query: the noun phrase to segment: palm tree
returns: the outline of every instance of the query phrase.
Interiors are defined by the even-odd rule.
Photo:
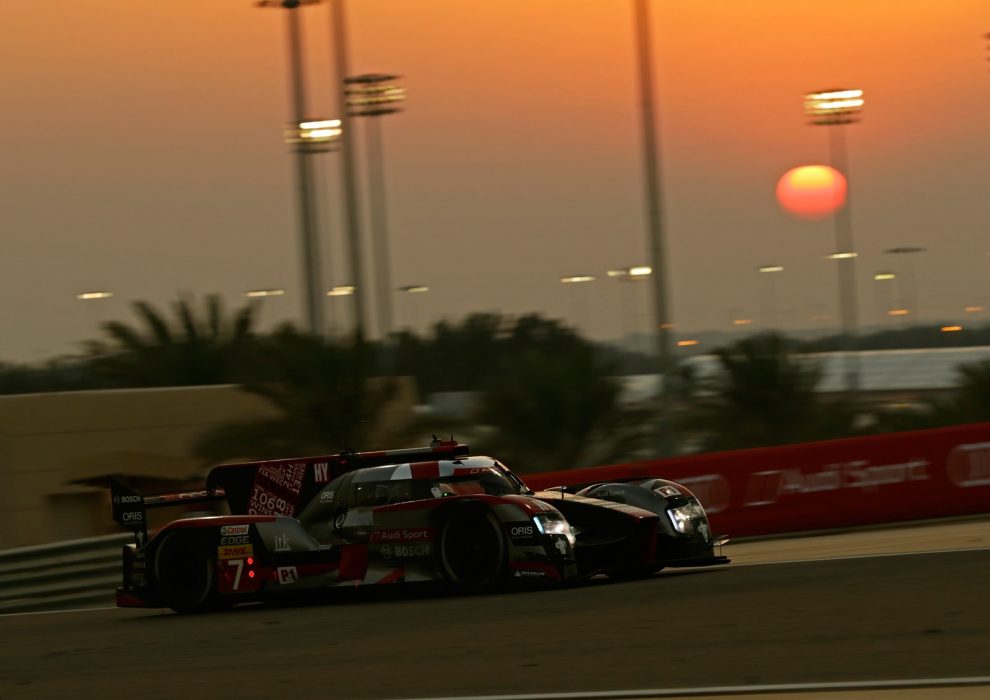
[[[211,463],[234,458],[258,459],[308,454],[329,454],[345,449],[366,449],[365,440],[372,434],[380,437],[394,427],[399,435],[405,426],[382,426],[381,420],[385,406],[394,395],[395,385],[391,380],[384,378],[371,379],[375,369],[374,350],[364,342],[332,342],[285,327],[260,343],[260,349],[266,359],[265,379],[246,382],[243,389],[268,401],[276,411],[275,417],[220,426],[203,435],[196,448],[197,454]]]
[[[889,428],[895,430],[907,430],[986,421],[990,421],[990,360],[960,364],[956,370],[956,385],[950,394],[943,398],[935,398],[928,400],[922,410],[911,413],[899,413],[889,412],[882,417]]]
[[[815,360],[796,354],[792,343],[779,334],[767,333],[750,337],[716,351],[721,373],[709,386],[713,398],[707,402],[701,398],[682,420],[682,428],[701,432],[704,449],[728,449],[792,443],[835,436],[845,431],[849,423],[848,416],[842,406],[825,406],[814,391],[821,377],[820,366]]]
[[[444,391],[463,391],[480,389],[496,364],[501,353],[500,344],[503,331],[508,322],[501,315],[490,313],[476,313],[468,316],[459,323],[444,320],[434,324],[430,338],[423,339],[408,333],[400,334],[397,341],[397,369],[399,373],[416,376],[421,391],[425,394]]]
[[[957,369],[958,381],[952,403],[960,422],[974,422],[990,420],[990,360],[963,364]]]
[[[480,400],[480,420],[495,431],[487,441],[499,456],[521,471],[539,471],[584,466],[593,463],[595,456],[611,452],[613,440],[619,440],[618,384],[610,377],[611,369],[598,360],[593,346],[556,322],[525,315],[516,321],[500,345],[500,356]]]
[[[101,375],[122,386],[163,386],[216,384],[236,381],[247,369],[254,340],[253,329],[257,313],[257,305],[249,304],[239,309],[229,318],[225,315],[222,302],[218,294],[205,297],[202,313],[191,298],[183,297],[172,303],[172,319],[142,300],[132,305],[140,321],[136,327],[119,321],[107,322],[101,326],[108,339],[89,342],[89,350],[94,359],[94,369]]]

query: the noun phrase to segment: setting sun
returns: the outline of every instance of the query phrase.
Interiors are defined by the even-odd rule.
[[[776,187],[776,195],[779,203],[786,211],[799,218],[815,220],[826,218],[844,205],[846,200],[847,185],[845,177],[836,169],[823,165],[807,165],[794,168],[786,172],[779,180]]]

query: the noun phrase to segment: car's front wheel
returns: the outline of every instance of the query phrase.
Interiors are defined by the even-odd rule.
[[[495,516],[488,508],[459,508],[453,511],[443,527],[440,539],[440,558],[445,578],[458,589],[467,592],[477,592],[492,589],[502,577],[506,566],[507,546],[504,535]]]

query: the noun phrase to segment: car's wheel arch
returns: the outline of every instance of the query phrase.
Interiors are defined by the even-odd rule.
[[[436,521],[438,525],[437,550],[437,562],[442,576],[449,583],[466,592],[480,592],[495,587],[504,576],[508,568],[510,543],[505,534],[500,518],[491,506],[478,500],[465,499],[444,507],[436,513]],[[457,571],[451,561],[453,554],[449,549],[452,537],[464,533],[455,533],[454,528],[467,523],[476,526],[483,522],[487,523],[489,542],[494,547],[486,553],[485,569],[476,577],[465,575],[465,571]]]
[[[188,529],[174,529],[164,534],[149,557],[152,565],[151,570],[158,596],[165,605],[180,613],[202,612],[211,609],[217,601],[217,565],[212,553],[211,543],[205,532]]]

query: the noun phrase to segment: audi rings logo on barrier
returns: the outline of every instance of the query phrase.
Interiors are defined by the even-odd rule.
[[[946,461],[946,472],[951,483],[960,488],[969,488],[983,486],[990,486],[990,442],[965,444],[956,446],[949,454]]]

